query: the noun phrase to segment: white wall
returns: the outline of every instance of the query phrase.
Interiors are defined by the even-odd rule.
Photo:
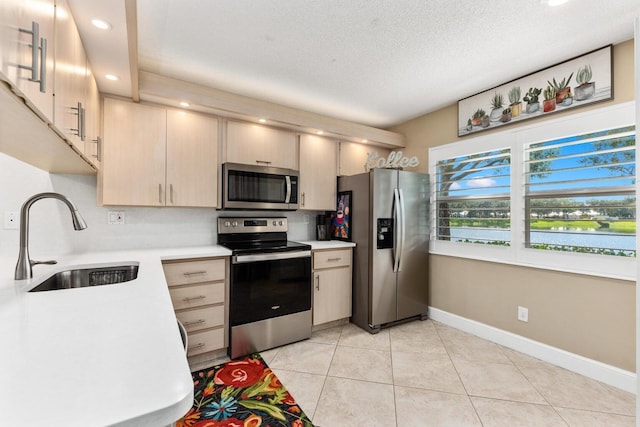
[[[68,210],[60,201],[48,199],[38,201],[30,208],[30,252],[32,259],[43,259],[57,254],[126,249],[208,245],[216,243],[217,216],[247,216],[251,215],[286,216],[289,220],[289,240],[307,240],[315,238],[315,216],[318,212],[311,211],[281,212],[262,212],[220,211],[210,208],[149,208],[127,207],[98,207],[96,201],[96,176],[90,176],[50,174],[0,153],[0,220],[4,220],[4,211],[19,211],[24,201],[37,192],[54,191],[65,195],[75,204],[87,223],[88,229],[74,232]],[[0,222],[0,257],[17,257],[19,242],[19,230],[5,230]],[[109,210],[125,211],[125,223],[121,225],[107,225],[107,214]],[[305,215],[309,217],[309,224],[304,224]]]

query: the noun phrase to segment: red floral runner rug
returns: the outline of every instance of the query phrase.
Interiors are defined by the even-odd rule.
[[[175,425],[181,427],[313,427],[313,425],[277,377],[257,353],[241,359],[233,360],[224,364],[192,373],[194,384],[194,405]]]

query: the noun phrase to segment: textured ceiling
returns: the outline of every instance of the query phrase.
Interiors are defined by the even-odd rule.
[[[539,0],[349,0],[137,0],[138,9],[139,69],[198,83],[247,96],[377,127],[387,127],[451,104],[462,98],[600,47],[633,38],[634,17],[640,16],[640,0],[570,0],[567,4],[553,8],[541,4]],[[108,0],[71,0],[75,2],[104,3]]]

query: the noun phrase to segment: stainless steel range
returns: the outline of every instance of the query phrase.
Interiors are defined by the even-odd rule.
[[[232,250],[232,258],[230,278],[230,337],[229,356],[234,358],[308,338],[310,337],[312,324],[311,305],[312,276],[311,271],[311,246],[287,240],[288,223],[286,217],[251,217],[220,217],[218,221],[218,243]]]

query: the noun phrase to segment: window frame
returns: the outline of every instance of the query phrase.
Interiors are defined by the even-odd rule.
[[[525,145],[539,142],[608,129],[612,129],[636,124],[635,102],[627,102],[599,108],[564,116],[544,119],[536,123],[458,141],[429,149],[429,172],[432,177],[430,220],[431,233],[430,250],[432,254],[458,257],[537,268],[635,281],[637,270],[637,258],[542,250],[525,247],[525,185],[524,168],[526,152]],[[509,147],[511,151],[511,246],[497,246],[436,240],[437,222],[436,180],[437,162],[440,160]],[[636,140],[639,132],[636,125]]]

